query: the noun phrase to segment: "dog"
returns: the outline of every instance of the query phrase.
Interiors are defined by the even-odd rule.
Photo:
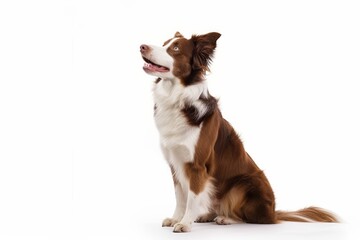
[[[231,224],[240,222],[262,224],[274,224],[283,221],[314,222],[338,222],[337,217],[332,213],[324,209],[316,207],[309,207],[296,211],[275,211],[275,199],[273,191],[268,179],[245,150],[242,141],[229,122],[224,119],[218,106],[218,101],[209,93],[206,80],[206,75],[209,70],[220,33],[212,32],[201,35],[193,35],[188,39],[178,32],[168,40],[161,46],[142,44],[140,50],[144,63],[143,70],[148,74],[156,77],[153,87],[154,105],[154,118],[160,137],[160,147],[172,173],[177,205],[171,218],[167,218],[162,222],[162,227],[173,227],[173,232],[189,232],[193,222],[215,222],[221,225]]]

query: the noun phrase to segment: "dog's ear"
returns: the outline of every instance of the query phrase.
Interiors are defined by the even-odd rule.
[[[183,37],[183,35],[179,32],[177,31],[174,36],[175,37]]]
[[[216,41],[220,38],[221,34],[216,32],[213,32],[202,35],[193,35],[191,39],[192,40],[194,44],[193,57],[193,66],[192,66],[194,70],[209,70],[209,65],[212,59],[213,54],[216,47]]]

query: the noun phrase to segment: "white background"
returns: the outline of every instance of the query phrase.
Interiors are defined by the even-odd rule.
[[[0,1],[0,239],[265,239],[355,239],[359,222],[358,174],[360,121],[359,109],[360,97],[360,9],[357,1],[230,1],[126,1],[5,1]],[[141,43],[160,44],[172,37],[176,30],[187,36],[215,31],[222,33],[212,67],[212,73],[208,76],[210,92],[218,98],[223,114],[233,125],[243,140],[247,150],[267,175],[274,189],[277,200],[277,209],[294,210],[312,205],[324,207],[338,214],[345,223],[339,224],[310,224],[290,223],[262,226],[249,224],[225,226],[195,224],[190,234],[173,234],[170,228],[161,228],[162,219],[172,215],[174,203],[171,175],[158,147],[158,136],[152,118],[152,77],[143,73],[139,47]]]

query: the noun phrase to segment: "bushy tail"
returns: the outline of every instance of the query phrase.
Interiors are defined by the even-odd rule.
[[[321,208],[315,207],[309,207],[296,211],[276,211],[276,217],[278,221],[285,221],[304,222],[339,222],[336,216],[328,211]]]

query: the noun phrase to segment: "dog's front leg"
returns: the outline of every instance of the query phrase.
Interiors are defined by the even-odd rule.
[[[200,204],[199,200],[200,200],[199,196],[190,190],[188,194],[185,213],[183,217],[180,222],[176,223],[173,230],[175,232],[187,232],[191,231],[191,226],[192,224],[196,219],[198,215],[198,209]]]
[[[182,219],[184,215],[186,206],[187,192],[187,186],[183,186],[179,180],[178,176],[182,177],[183,179],[183,169],[173,165],[173,162],[177,162],[176,159],[176,154],[174,154],[174,150],[171,151],[170,149],[161,144],[161,148],[165,158],[168,162],[170,167],[173,179],[175,193],[176,199],[176,207],[173,214],[172,218],[165,218],[162,223],[163,228],[164,227],[172,227]]]
[[[186,175],[189,180],[187,186],[188,191],[187,192],[186,206],[185,213],[180,222],[176,223],[173,230],[175,232],[187,232],[191,231],[191,225],[197,218],[202,211],[207,211],[209,208],[211,200],[210,199],[212,191],[212,185],[207,174],[205,166],[199,166],[193,163],[187,163],[185,166],[185,171]]]
[[[185,212],[186,206],[187,193],[185,192],[183,188],[178,181],[176,177],[173,172],[174,185],[176,198],[176,207],[174,212],[172,218],[165,218],[162,224],[163,227],[172,227],[177,223],[183,218]]]

